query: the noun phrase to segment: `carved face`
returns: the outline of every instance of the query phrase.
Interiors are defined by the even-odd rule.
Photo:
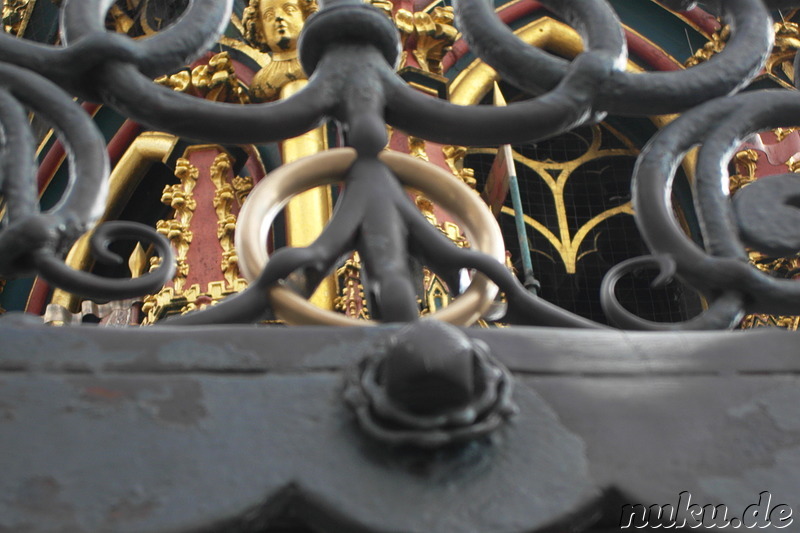
[[[274,51],[295,50],[297,40],[304,23],[304,15],[297,0],[260,0],[260,12],[266,44]]]

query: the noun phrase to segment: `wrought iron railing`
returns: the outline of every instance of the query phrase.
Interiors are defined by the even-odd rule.
[[[461,326],[473,324],[491,306],[499,289],[509,304],[505,322],[526,325],[583,328],[606,327],[548,303],[518,281],[504,264],[505,254],[497,223],[475,194],[445,171],[411,157],[386,151],[386,124],[425,140],[468,146],[541,140],[614,114],[629,116],[683,113],[653,138],[637,160],[632,191],[637,223],[652,254],[623,262],[609,271],[600,294],[609,320],[621,328],[653,331],[732,328],[747,313],[800,315],[800,283],[771,276],[748,263],[747,246],[776,256],[798,253],[800,181],[794,176],[772,176],[758,180],[728,199],[728,162],[746,137],[763,129],[794,126],[800,113],[800,93],[787,89],[735,94],[762,70],[774,40],[769,9],[800,5],[795,1],[725,0],[706,2],[732,30],[724,50],[690,70],[665,73],[627,73],[627,50],[620,20],[605,0],[550,0],[541,2],[581,32],[586,50],[570,62],[520,42],[482,0],[455,1],[458,24],[474,53],[497,70],[503,80],[537,97],[504,107],[456,105],[415,92],[394,70],[400,50],[396,26],[379,10],[355,0],[326,0],[305,26],[299,44],[300,60],[310,79],[305,89],[283,101],[245,106],[204,101],[155,84],[151,80],[184,66],[215,42],[228,21],[232,0],[193,0],[177,23],[140,41],[106,31],[103,18],[112,0],[71,0],[62,10],[62,47],[39,45],[0,33],[0,123],[3,135],[0,187],[8,208],[0,234],[0,276],[11,277],[35,274],[57,287],[87,298],[117,300],[155,292],[174,275],[170,243],[152,228],[127,222],[109,222],[95,228],[92,241],[98,260],[120,260],[107,249],[110,241],[129,238],[153,244],[162,261],[155,270],[130,280],[109,279],[69,268],[61,257],[76,238],[92,228],[102,211],[109,165],[103,139],[72,97],[99,102],[148,127],[199,141],[228,144],[267,143],[301,134],[330,119],[339,122],[348,145],[280,168],[251,194],[240,216],[237,243],[241,270],[253,280],[246,290],[209,308],[164,321],[170,326],[215,325],[258,322],[269,310],[289,324],[361,325],[365,323],[313,308],[305,300],[346,254],[358,251],[375,304],[372,314],[385,322],[409,324],[349,372],[345,395],[366,433],[394,445],[439,448],[485,436],[515,412],[511,375],[482,342],[469,339],[459,330],[420,319],[408,257],[414,257],[445,280],[457,280],[464,268],[475,272],[470,286],[434,318]],[[682,323],[654,323],[631,314],[616,298],[615,285],[622,276],[644,266],[658,268],[660,281],[676,276],[704,294],[709,306],[698,316]],[[313,186],[339,181],[346,184],[328,226],[312,244],[303,248],[282,248],[267,259],[264,230],[291,196]],[[40,212],[34,182],[34,143],[26,110],[50,120],[69,151],[70,183],[57,207]],[[685,153],[700,143],[695,200],[705,246],[693,242],[676,221],[670,199],[673,177]],[[473,248],[460,248],[427,221],[402,188],[414,187],[461,220]],[[687,8],[692,2],[662,2],[673,8]]]
[[[401,170],[401,162],[377,157],[387,142],[384,123],[425,139],[462,145],[507,143],[545,138],[612,113],[634,116],[690,111],[654,139],[639,159],[633,186],[638,225],[653,254],[615,267],[603,285],[602,300],[611,321],[624,328],[655,329],[731,328],[745,312],[796,314],[800,285],[774,278],[746,264],[745,244],[781,254],[797,249],[788,224],[775,223],[794,215],[792,184],[777,177],[760,181],[738,194],[733,208],[717,184],[726,177],[724,163],[744,137],[760,129],[790,125],[796,93],[784,91],[731,96],[762,69],[773,40],[767,8],[758,0],[719,2],[720,17],[734,29],[723,52],[695,68],[682,72],[633,74],[625,71],[626,50],[619,20],[604,1],[546,3],[585,35],[586,50],[571,63],[519,42],[482,1],[457,2],[458,22],[473,51],[500,72],[503,79],[539,97],[503,108],[460,107],[413,92],[392,70],[398,55],[397,30],[378,10],[358,2],[330,1],[307,24],[300,43],[300,60],[312,79],[304,91],[285,101],[244,107],[203,101],[153,85],[150,79],[184,65],[215,41],[227,20],[231,3],[194,1],[176,24],[152,37],[137,41],[105,31],[102,16],[109,2],[71,2],[63,8],[63,47],[42,46],[2,35],[5,146],[3,192],[9,207],[2,235],[2,270],[5,277],[36,273],[56,286],[89,298],[120,299],[152,292],[171,277],[170,260],[156,271],[129,281],[109,280],[67,268],[58,257],[99,216],[108,166],[99,134],[68,95],[101,101],[143,124],[186,137],[212,142],[261,143],[299,134],[331,117],[342,123],[354,152],[336,152],[337,174],[311,170],[301,186],[300,167],[287,168],[286,186],[262,210],[273,208],[301,189],[325,180],[343,179],[347,185],[338,209],[322,236],[308,248],[279,250],[262,269],[265,258],[255,259],[261,241],[241,240],[244,269],[257,279],[247,291],[211,309],[172,320],[173,324],[245,322],[258,319],[271,304],[280,315],[291,296],[278,287],[265,297],[265,291],[288,278],[309,294],[345,252],[358,250],[377,298],[375,314],[390,322],[415,321],[417,310],[405,257],[414,254],[447,280],[466,267],[485,275],[505,293],[514,322],[535,325],[598,327],[530,294],[501,264],[496,232],[476,240],[476,249],[457,248],[429,226],[396,184],[406,173],[419,176],[423,168]],[[677,275],[708,296],[709,310],[683,324],[655,324],[634,317],[615,300],[614,284],[621,275],[643,265],[657,265],[662,279]],[[39,213],[32,184],[33,146],[24,111],[25,106],[54,122],[70,150],[71,184],[57,208]],[[667,191],[683,152],[711,138],[700,154],[697,204],[707,249],[689,240],[674,219]],[[120,222],[101,226],[92,237],[100,259],[114,260],[104,249],[112,238],[137,238],[156,243],[159,255],[169,258],[168,244],[151,229]],[[472,323],[490,304],[494,288],[480,277],[442,318],[464,324]],[[476,221],[478,206],[467,203],[469,211],[455,210],[476,235],[495,226],[490,220]],[[417,185],[434,196],[433,176]],[[301,315],[320,315],[300,304]],[[736,120],[722,121],[736,110]],[[770,208],[762,202],[769,190]]]

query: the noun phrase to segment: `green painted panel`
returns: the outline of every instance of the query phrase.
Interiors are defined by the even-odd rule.
[[[35,3],[30,22],[26,29],[24,38],[43,43],[55,43],[59,29],[59,11],[57,6],[50,0],[39,0]]]
[[[0,296],[0,307],[8,311],[24,311],[34,280],[34,278],[23,278],[21,279],[9,280]]]
[[[61,165],[50,183],[43,192],[40,199],[40,208],[43,210],[48,210],[55,206],[62,196],[67,187],[69,176],[68,165],[66,159]]]
[[[623,23],[644,36],[675,58],[682,62],[692,55],[694,51],[702,47],[707,41],[702,34],[666,9],[655,3],[647,1],[617,0],[610,1]]]
[[[112,139],[126,119],[116,111],[109,107],[103,105],[95,115],[93,120],[102,133],[107,143]]]
[[[57,136],[55,134],[51,135],[38,155],[38,162],[41,164],[44,159],[52,148],[57,140]]]
[[[59,168],[50,184],[43,193],[40,201],[40,205],[43,210],[51,209],[58,201],[67,187],[69,173],[66,159]],[[101,132],[107,143],[110,141],[122,125],[125,119],[124,117],[112,109],[104,106],[99,109],[94,118],[94,122]],[[43,150],[41,157],[45,156],[47,152]]]

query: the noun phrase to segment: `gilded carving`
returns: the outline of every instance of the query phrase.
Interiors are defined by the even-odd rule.
[[[780,81],[782,81],[780,75],[782,73],[790,80],[794,80],[795,73],[793,64],[794,56],[800,48],[800,27],[796,23],[785,20],[774,24],[775,36],[775,44],[772,53],[767,61],[766,70],[772,74]]]
[[[36,0],[4,0],[2,14],[3,29],[7,33],[18,36],[23,35],[35,5]]]
[[[413,156],[425,161],[430,161],[426,151],[426,145],[424,140],[420,138],[412,136],[408,136],[408,153]]]
[[[149,265],[146,252],[138,241],[128,260],[128,266],[131,273],[131,277],[134,278],[140,277],[145,271]]]
[[[780,258],[771,257],[754,250],[748,250],[749,262],[756,268],[771,275],[788,279],[794,278],[800,275],[800,256]],[[730,177],[730,193],[733,194],[743,187],[758,179],[757,169],[760,153],[752,149],[738,151],[734,157],[735,167],[741,171]],[[795,330],[800,329],[800,317],[792,316],[778,316],[762,314],[746,315],[740,325],[741,328],[746,329],[761,327],[778,327]],[[796,160],[793,155],[784,163],[790,172],[800,172],[800,160]],[[794,128],[773,130],[779,143],[794,131]]]
[[[367,3],[381,10],[387,17],[392,18],[392,15],[394,7],[392,0],[367,0]]]
[[[434,204],[424,196],[420,195],[415,198],[415,203],[418,208],[423,215],[432,225],[436,226],[438,221],[437,220],[434,213]]]
[[[189,93],[213,101],[246,104],[250,102],[247,91],[240,82],[236,74],[230,56],[226,51],[212,56],[206,64],[195,67],[191,72],[187,69],[169,76],[158,77],[155,82],[179,92]]]
[[[771,275],[786,279],[792,279],[800,276],[800,254],[791,257],[779,258],[770,257],[756,251],[749,251],[750,261],[756,268]],[[800,330],[800,316],[781,316],[761,314],[746,315],[739,327],[746,329],[761,327],[778,327],[793,330]]]
[[[174,289],[176,293],[182,292],[189,272],[189,266],[187,258],[193,235],[189,227],[196,207],[196,203],[193,193],[200,171],[186,159],[181,158],[176,161],[175,176],[180,180],[179,184],[169,185],[164,188],[160,201],[174,209],[173,218],[157,221],[156,230],[170,240],[177,253],[177,272],[173,282]]]
[[[217,228],[217,234],[222,250],[221,268],[224,278],[232,288],[239,277],[238,260],[234,245],[234,237],[236,225],[236,217],[232,212],[233,203],[236,198],[236,192],[233,185],[228,182],[227,178],[231,170],[231,160],[229,155],[221,152],[215,159],[210,169],[211,179],[216,188],[213,200],[213,205],[218,219]]]
[[[452,300],[451,292],[444,281],[424,265],[422,269],[424,297],[420,303],[422,307],[421,315],[426,315],[448,306]],[[449,221],[439,222],[434,212],[434,204],[427,198],[420,195],[414,200],[424,217],[450,240],[459,247],[469,247],[469,242],[458,225]]]
[[[773,80],[784,86],[791,88],[791,84],[787,83],[785,79],[794,80],[794,73],[793,60],[800,47],[800,27],[797,23],[786,20],[774,23],[775,43],[772,52],[767,60],[765,69],[771,76]],[[710,40],[700,49],[695,52],[685,63],[685,67],[690,67],[706,61],[723,50],[730,36],[730,26],[725,26],[710,36]]]
[[[145,297],[141,311],[144,316],[143,325],[153,324],[165,316],[188,313],[193,310],[201,309],[214,304],[220,300],[244,290],[247,284],[244,279],[237,279],[232,288],[224,281],[209,282],[204,292],[198,284],[194,284],[184,289],[180,294],[176,293],[173,287],[164,287],[159,293]]]
[[[420,66],[424,71],[436,74],[442,74],[441,60],[456,40],[459,31],[453,26],[454,14],[452,6],[445,7],[435,7],[431,13],[423,12],[414,13],[414,24],[417,36],[417,43],[413,53]]]
[[[730,181],[729,185],[731,195],[756,179],[756,167],[759,157],[758,152],[752,149],[738,151],[734,158],[737,169],[741,168],[745,169],[746,174],[739,173],[730,176]]]
[[[795,156],[793,156],[788,159],[785,164],[786,164],[790,172],[796,173],[800,173],[800,159],[795,159]]]
[[[188,226],[176,220],[159,220],[156,225],[156,230],[161,234],[168,238],[177,252],[176,261],[176,275],[173,282],[176,291],[181,292],[184,286],[189,273],[189,265],[187,261],[187,257],[190,245],[193,238],[193,233],[189,231]]]
[[[789,135],[797,130],[797,128],[790,127],[792,128],[777,128],[772,130],[775,135],[778,142],[781,142]]]
[[[109,8],[106,20],[107,29],[126,34],[132,37],[140,37],[154,34],[163,29],[179,16],[183,10],[184,5],[180,1],[164,2],[149,0],[117,0]],[[59,5],[63,4],[63,0],[51,0]]]
[[[685,67],[691,67],[706,61],[723,50],[731,34],[730,27],[726,25],[716,32],[711,35],[709,40],[702,48],[698,50],[689,58],[685,62]]]
[[[140,0],[126,0],[122,2],[117,2],[111,6],[108,13],[107,24],[109,26],[119,33],[129,34],[133,32],[138,18],[137,12],[141,13],[145,3]]]
[[[456,245],[461,248],[465,248],[469,247],[469,241],[463,233],[461,229],[457,224],[447,221],[437,225],[437,226],[443,234],[449,238]]]
[[[423,315],[432,313],[447,306],[450,302],[450,296],[449,291],[446,286],[440,278],[429,271],[429,269],[425,268],[424,276],[426,280],[425,310],[423,311]]]
[[[277,100],[280,96],[281,89],[290,82],[307,78],[299,62],[297,54],[297,40],[305,20],[319,8],[315,0],[250,0],[248,7],[244,10],[243,21],[246,38],[251,45],[265,52],[270,52],[272,60],[254,76],[250,88],[250,96],[253,101],[262,102]]]
[[[336,274],[339,280],[340,290],[340,295],[334,299],[334,310],[342,313],[351,318],[370,320],[369,310],[366,303],[365,290],[361,280],[361,261],[358,253],[354,252],[352,256],[346,260],[343,266],[336,270]]]
[[[560,162],[549,160],[537,161],[512,150],[514,161],[533,171],[551,192],[556,214],[557,230],[553,231],[541,221],[528,215],[524,216],[525,223],[547,240],[558,253],[567,274],[576,274],[577,264],[580,259],[595,249],[581,251],[583,244],[597,226],[611,217],[624,214],[633,215],[633,207],[630,200],[608,209],[593,217],[573,232],[570,227],[566,198],[567,185],[574,172],[580,167],[591,161],[614,156],[635,156],[639,153],[631,148],[601,148],[603,131],[596,124],[592,129],[592,139],[587,151],[573,160]],[[497,149],[472,149],[472,153],[496,154]],[[502,208],[501,212],[514,217],[514,210],[507,206]]]
[[[473,189],[477,186],[474,169],[464,166],[464,158],[467,154],[467,148],[462,146],[444,145],[442,149],[445,161],[452,173]]]
[[[246,176],[245,177],[237,176],[231,182],[237,202],[241,206],[251,190],[252,190],[254,183],[252,177]]]
[[[414,23],[413,13],[411,11],[404,9],[400,9],[392,16],[390,12],[390,18],[392,18],[400,34],[401,47],[402,51],[400,59],[399,66],[401,69],[407,63],[407,44],[409,40],[415,33],[416,29]]]
[[[747,315],[741,324],[741,329],[750,329],[762,327],[777,327],[795,331],[800,330],[800,316],[793,317],[789,316],[755,315]]]
[[[459,226],[453,222],[447,221],[439,223],[434,211],[434,205],[429,199],[421,195],[416,197],[415,203],[425,218],[441,232],[445,236],[455,244],[460,247],[468,247],[469,243]]]
[[[155,83],[168,87],[178,92],[189,92],[192,87],[192,73],[186,69],[172,75],[166,76],[167,75],[154,79]]]
[[[435,74],[442,74],[441,60],[456,40],[458,32],[454,25],[454,15],[452,7],[436,7],[429,12],[411,12],[405,9],[400,9],[394,14],[393,19],[401,35],[401,42],[404,49],[409,40],[416,39],[416,44],[412,52],[419,66],[423,71]],[[401,59],[401,68],[407,63],[407,52],[404,51]],[[371,2],[374,6],[377,2]],[[384,7],[380,5],[376,7]]]

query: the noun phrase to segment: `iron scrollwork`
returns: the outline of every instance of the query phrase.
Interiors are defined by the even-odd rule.
[[[208,515],[186,506],[183,492],[153,514],[163,527],[261,531],[269,525],[276,507],[298,505],[329,530],[552,530],[584,513],[591,522],[606,486],[631,494],[637,493],[588,461],[590,449],[568,414],[603,396],[585,384],[600,375],[605,389],[621,372],[652,379],[674,374],[674,364],[708,377],[731,371],[756,374],[740,352],[730,367],[726,345],[706,360],[684,352],[649,376],[639,371],[672,355],[671,338],[660,337],[658,351],[636,351],[654,336],[610,332],[574,332],[579,345],[607,339],[594,350],[573,350],[592,365],[563,356],[572,339],[557,331],[543,351],[535,342],[502,344],[498,331],[469,335],[457,326],[470,326],[491,306],[497,290],[506,295],[505,323],[589,329],[606,327],[557,307],[522,285],[506,266],[500,228],[475,193],[453,176],[421,159],[386,151],[387,124],[417,138],[459,146],[514,143],[545,139],[614,114],[684,113],[654,137],[640,155],[634,171],[632,197],[636,221],[651,253],[612,267],[600,292],[609,321],[623,329],[660,330],[727,329],[747,313],[800,314],[800,283],[767,275],[749,264],[746,246],[776,255],[800,251],[800,182],[784,175],[760,179],[729,198],[727,164],[744,139],[761,129],[794,126],[800,121],[800,92],[787,90],[735,94],[760,72],[774,43],[768,9],[800,5],[800,0],[710,0],[704,3],[732,28],[723,51],[686,72],[632,74],[624,70],[628,58],[622,24],[606,0],[542,0],[542,4],[578,29],[586,49],[570,62],[520,42],[482,0],[456,0],[455,15],[473,52],[531,98],[505,107],[459,106],[414,91],[394,70],[401,57],[398,29],[383,11],[355,0],[322,0],[300,35],[299,60],[309,77],[306,87],[287,99],[245,106],[197,98],[152,82],[201,56],[218,38],[229,19],[233,0],[190,0],[182,17],[165,29],[138,39],[106,32],[104,16],[113,0],[67,0],[62,9],[62,47],[48,47],[0,34],[0,190],[7,211],[0,232],[0,276],[38,275],[57,287],[97,300],[123,299],[157,291],[175,272],[169,240],[153,229],[127,222],[100,223],[109,165],[104,139],[72,96],[103,103],[145,126],[209,144],[258,144],[298,135],[331,120],[338,122],[347,146],[288,164],[254,187],[238,216],[241,231],[233,248],[228,227],[233,190],[221,177],[230,160],[218,158],[216,221],[228,253],[227,277],[234,278],[233,254],[252,283],[246,290],[213,306],[160,322],[144,349],[134,365],[126,347],[105,360],[94,357],[105,346],[134,344],[142,330],[94,330],[86,343],[72,342],[64,361],[52,356],[55,335],[44,340],[37,358],[25,360],[31,316],[6,317],[8,368],[33,385],[8,388],[16,398],[31,392],[32,420],[55,404],[71,417],[89,416],[101,443],[119,443],[130,425],[131,450],[148,450],[159,435],[178,435],[175,446],[157,450],[147,488],[197,483],[200,491],[236,486],[208,508],[228,515],[222,523],[197,525]],[[299,304],[351,252],[358,252],[360,278],[374,298],[369,316],[388,323],[379,339],[366,329],[305,330],[318,357],[294,357],[294,353],[261,352],[265,338],[293,338],[293,331],[238,328],[242,344],[216,342],[223,328],[196,328],[197,335],[168,354],[160,343],[187,325],[253,323],[273,313],[288,322],[318,323],[330,320]],[[657,283],[676,276],[703,293],[710,304],[700,315],[683,323],[652,323],[634,315],[615,296],[619,279],[639,268],[658,268]],[[283,248],[266,258],[263,230],[291,196],[315,184],[345,182],[335,212],[320,236],[306,248]],[[94,228],[92,244],[98,260],[120,261],[108,245],[119,238],[150,243],[161,260],[151,272],[127,281],[71,270],[60,258],[77,237]],[[34,145],[28,110],[51,122],[69,153],[70,184],[56,207],[42,213],[35,184]],[[690,239],[676,220],[669,194],[683,155],[699,143],[695,203],[705,244]],[[465,271],[473,271],[472,284],[432,320],[419,318],[409,256],[426,266],[455,291]],[[461,221],[472,247],[460,247],[427,220],[402,187],[418,189]],[[94,405],[87,413],[72,412],[75,394],[103,400],[116,399],[115,383],[143,383],[144,396],[129,386],[138,415],[105,417]],[[86,467],[107,494],[87,506],[99,524],[103,505],[116,510],[118,494],[139,483],[134,467],[115,475]],[[562,386],[555,380],[538,391],[528,383],[565,375],[577,380],[566,392],[571,411],[549,403],[547,389]],[[70,387],[40,387],[38,370],[70,372]],[[363,502],[384,500],[395,504],[378,529]],[[170,381],[176,403],[167,403],[145,383],[155,375]],[[214,346],[188,380],[179,374],[201,344]],[[159,467],[198,442],[180,473]],[[50,437],[55,430],[20,417],[22,432]],[[240,402],[263,409],[260,423],[237,416]],[[782,408],[798,395],[788,388],[768,403],[748,403]],[[285,370],[306,372],[311,358],[333,375],[295,376]],[[24,473],[34,493],[57,485]],[[479,525],[464,525],[438,510],[448,506]],[[186,183],[167,189],[173,200],[195,186],[187,173]],[[632,403],[627,391],[614,401],[614,418]],[[596,357],[604,348],[624,345],[618,359]],[[52,452],[44,463],[61,462],[56,470],[79,470]],[[717,389],[675,403],[688,412],[696,398],[709,398]],[[418,510],[423,519],[409,528],[406,509]],[[643,402],[631,412],[651,416],[654,403]],[[325,349],[335,336],[343,347],[333,358]],[[694,1],[661,0],[668,7],[687,9]],[[218,444],[244,427],[235,447]],[[767,360],[767,371],[795,369]],[[664,428],[683,428],[687,420],[674,418]],[[224,472],[203,476],[214,461]],[[636,466],[657,464],[649,452]],[[337,325],[367,325],[339,317]],[[44,441],[31,457],[46,456]],[[188,207],[174,219],[189,222]],[[356,425],[370,438],[361,441]]]
[[[484,273],[508,295],[509,321],[552,326],[599,327],[529,294],[494,258],[446,243],[407,200],[390,169],[376,157],[386,143],[385,123],[431,141],[462,145],[517,142],[546,138],[613,113],[637,116],[692,110],[655,138],[640,159],[634,185],[637,219],[656,259],[637,259],[610,272],[602,296],[611,319],[622,326],[647,329],[731,327],[745,310],[797,312],[797,286],[764,279],[746,265],[736,230],[752,219],[754,192],[737,201],[738,223],[714,184],[721,177],[703,174],[719,165],[743,135],[717,135],[731,131],[734,124],[699,131],[695,124],[718,120],[732,109],[781,109],[784,117],[797,96],[789,92],[729,98],[760,71],[773,44],[767,8],[761,0],[734,0],[708,3],[733,30],[725,49],[706,63],[682,72],[631,74],[624,70],[627,54],[621,23],[605,0],[543,2],[581,32],[587,49],[570,63],[520,42],[483,1],[463,0],[455,4],[457,20],[473,51],[502,74],[503,79],[538,97],[503,108],[457,106],[413,92],[393,71],[399,56],[398,30],[379,10],[359,2],[328,0],[308,21],[299,41],[299,58],[311,81],[305,89],[283,101],[244,107],[200,100],[152,84],[151,79],[187,64],[218,38],[230,13],[231,1],[194,0],[173,26],[139,41],[105,31],[102,14],[110,8],[111,1],[68,2],[63,8],[63,47],[48,47],[0,35],[0,58],[11,94],[55,122],[75,151],[73,186],[58,208],[31,221],[26,216],[36,211],[33,193],[24,186],[32,172],[31,140],[21,127],[22,111],[8,93],[2,96],[5,145],[3,192],[11,206],[2,239],[4,274],[37,271],[56,285],[96,298],[129,296],[152,289],[166,279],[168,267],[123,286],[120,282],[93,285],[56,265],[52,254],[89,228],[96,217],[107,168],[98,134],[52,81],[76,95],[109,104],[141,124],[205,142],[262,143],[300,134],[331,118],[340,122],[358,156],[343,179],[348,186],[340,203],[368,205],[371,198],[387,198],[380,217],[369,217],[368,211],[337,210],[324,234],[307,249],[288,249],[277,252],[250,289],[214,308],[173,320],[173,324],[256,321],[270,306],[262,291],[298,271],[309,293],[343,254],[356,249],[364,261],[373,292],[380,295],[375,314],[393,322],[417,319],[409,273],[402,267],[409,252],[446,279],[467,267]],[[642,263],[663,265],[663,277],[675,274],[706,292],[713,301],[706,317],[666,326],[634,319],[615,301],[613,285],[621,274]],[[670,181],[651,168],[673,169],[686,147],[713,134],[715,139],[701,159],[698,202],[709,246],[705,252],[676,229],[661,187]],[[168,256],[167,246],[154,232],[117,226],[98,233],[97,239],[126,235],[158,243],[159,253]],[[764,116],[757,126],[768,127],[775,122]],[[719,264],[710,272],[696,265]],[[777,97],[784,106],[770,104]]]
[[[69,268],[58,258],[75,239],[90,229],[103,212],[109,164],[104,141],[88,116],[69,96],[51,82],[34,73],[15,66],[0,64],[0,74],[3,80],[0,92],[0,121],[3,131],[2,172],[0,176],[0,189],[7,202],[8,210],[0,236],[0,273],[7,277],[36,273],[54,285],[87,297],[100,300],[131,298],[157,288],[173,276],[174,270],[169,243],[148,226],[126,222],[111,222],[97,228],[92,237],[92,248],[97,259],[107,262],[122,262],[121,258],[108,250],[109,243],[116,239],[135,239],[153,243],[159,256],[165,259],[163,266],[139,278],[124,281],[104,278]],[[70,163],[70,180],[67,190],[56,206],[44,213],[40,212],[35,181],[34,142],[23,105],[52,121],[68,151]]]

